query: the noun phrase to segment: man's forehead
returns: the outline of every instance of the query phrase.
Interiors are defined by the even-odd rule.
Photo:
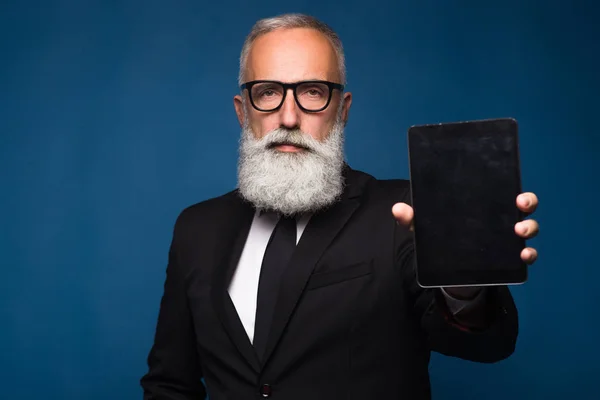
[[[310,80],[314,79],[339,81],[339,73],[336,54],[334,48],[326,37],[316,30],[301,28],[294,29],[283,29],[270,32],[257,38],[250,50],[248,58],[246,74],[248,80],[268,79],[286,81]]]

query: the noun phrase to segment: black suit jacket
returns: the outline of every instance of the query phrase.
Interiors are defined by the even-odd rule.
[[[148,357],[149,372],[141,379],[145,399],[166,400],[203,399],[208,392],[210,400],[247,400],[268,397],[287,400],[388,399],[430,399],[428,368],[431,351],[480,362],[493,362],[504,359],[513,352],[517,336],[517,310],[507,287],[489,288],[487,299],[487,328],[476,332],[468,331],[452,321],[438,290],[420,288],[415,279],[412,233],[395,222],[391,212],[392,205],[400,200],[410,204],[409,182],[405,180],[378,180],[364,173],[347,168],[344,173],[347,184],[341,201],[312,217],[299,242],[295,253],[284,275],[271,329],[264,362],[260,363],[238,317],[227,290],[253,219],[254,208],[241,200],[237,191],[193,205],[182,212],[175,225],[154,344]]]

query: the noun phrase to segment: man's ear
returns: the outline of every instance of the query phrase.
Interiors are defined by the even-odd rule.
[[[245,119],[244,113],[244,109],[243,100],[241,96],[242,95],[238,95],[234,96],[234,106],[240,127],[244,127],[244,117]]]
[[[352,99],[352,94],[349,92],[345,92],[344,95],[344,103],[342,107],[342,118],[344,126],[346,126],[348,120],[350,107],[351,107]]]

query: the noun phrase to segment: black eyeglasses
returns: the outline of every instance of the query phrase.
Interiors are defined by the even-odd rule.
[[[343,91],[344,87],[343,85],[331,82],[319,80],[302,81],[295,83],[285,83],[277,81],[259,80],[244,83],[240,87],[241,90],[247,89],[249,94],[250,101],[254,108],[263,112],[272,112],[278,110],[284,103],[288,90],[292,89],[296,102],[301,109],[306,112],[320,112],[327,108],[331,101],[333,90],[336,89]]]

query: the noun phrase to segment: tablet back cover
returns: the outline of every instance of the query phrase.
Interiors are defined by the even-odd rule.
[[[513,118],[414,126],[409,129],[408,139],[412,202],[415,214],[415,247],[417,267],[417,277],[420,285],[426,287],[517,284],[525,282],[527,275],[527,267],[520,258],[521,251],[525,246],[524,240],[515,234],[514,225],[524,217],[516,205],[516,198],[521,192],[521,188],[517,122]]]

